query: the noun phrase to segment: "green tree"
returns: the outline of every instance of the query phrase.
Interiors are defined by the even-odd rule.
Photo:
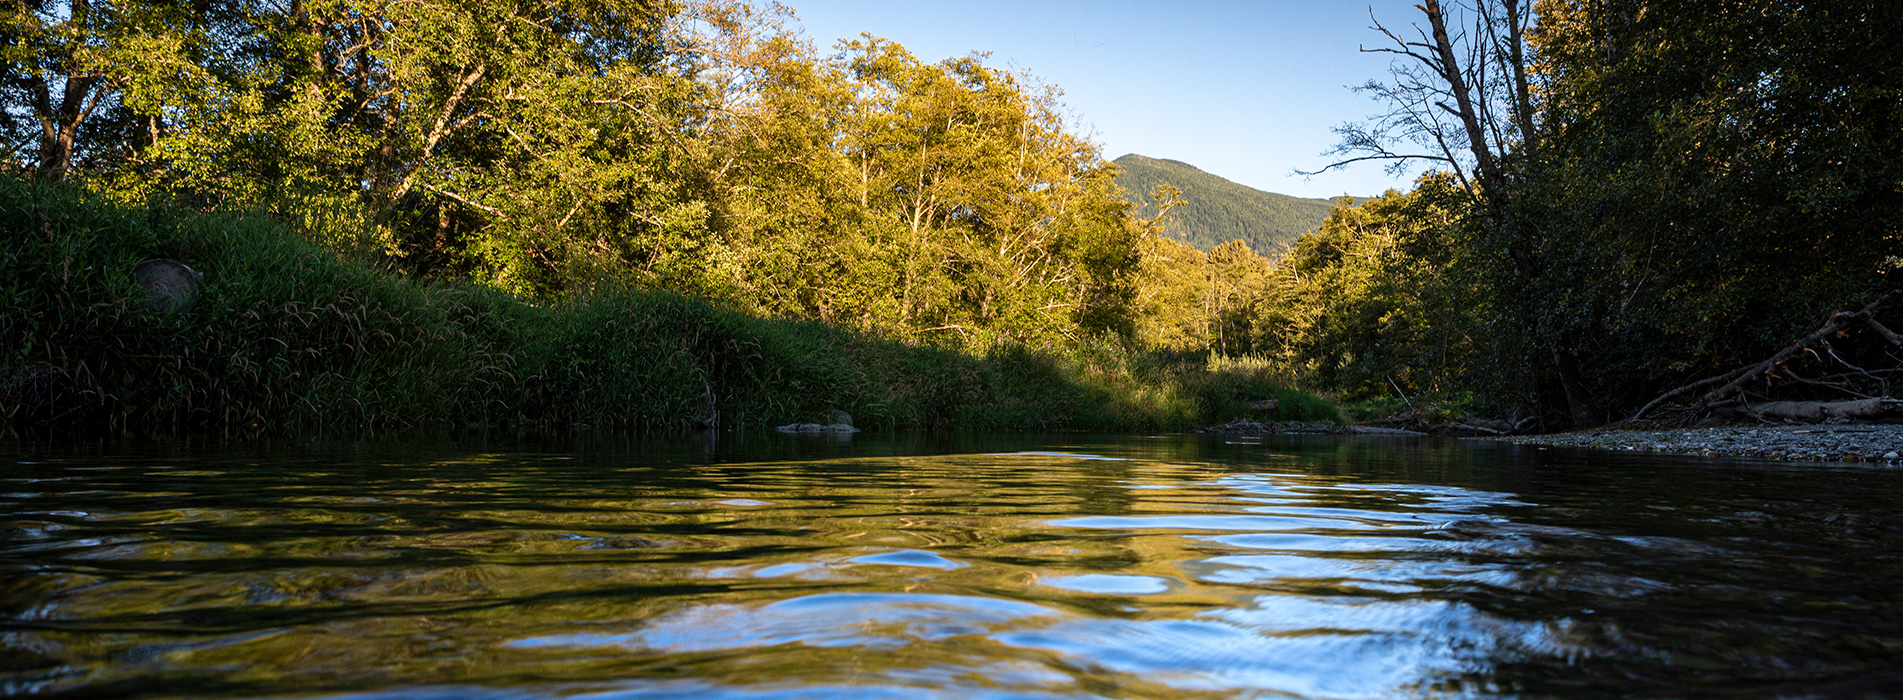
[[[928,64],[891,41],[868,37],[823,56],[787,29],[787,10],[733,0],[297,0],[287,3],[211,0],[191,4],[72,2],[70,12],[21,0],[12,5],[6,124],[15,138],[50,133],[15,159],[50,180],[77,162],[77,181],[120,202],[273,213],[334,249],[419,274],[464,277],[529,298],[554,299],[602,286],[666,289],[714,298],[765,314],[817,318],[916,341],[983,347],[1005,344],[1050,345],[1132,333],[1144,226],[1132,217],[1113,181],[1115,168],[1067,123],[1057,91],[971,55]],[[62,84],[72,100],[49,98]]]
[[[1490,378],[1498,399],[1562,407],[1575,426],[1598,421],[1603,409],[1630,410],[1665,388],[1767,355],[1836,310],[1860,306],[1882,286],[1883,262],[1899,248],[1899,96],[1900,53],[1887,49],[1903,24],[1903,8],[1866,0],[1840,0],[1797,7],[1755,0],[1708,4],[1643,0],[1545,0],[1530,14],[1507,0],[1492,0],[1460,8],[1424,3],[1427,26],[1414,35],[1388,34],[1399,57],[1392,83],[1369,85],[1393,110],[1370,126],[1344,126],[1341,152],[1358,158],[1440,161],[1471,200],[1443,235],[1448,289],[1473,290],[1496,317],[1497,330],[1476,335],[1469,376]],[[1427,150],[1409,153],[1395,145],[1410,142]]]
[[[229,67],[208,37],[227,26],[234,11],[228,5],[211,3],[158,3],[106,0],[10,0],[0,5],[0,137],[6,138],[6,160],[45,182],[63,181],[76,162],[95,164],[130,157],[132,150],[151,143],[153,114],[138,114],[126,103],[160,77],[187,81]]]
[[[1187,243],[1156,235],[1144,241],[1134,339],[1139,347],[1176,353],[1187,353],[1207,350],[1210,344],[1210,326],[1206,303],[1209,298],[1208,256]]]
[[[1495,276],[1517,313],[1577,339],[1583,376],[1598,402],[1628,409],[1685,380],[1760,360],[1839,310],[1860,307],[1883,290],[1882,263],[1903,245],[1903,55],[1892,49],[1903,28],[1903,6],[1865,0],[1833,0],[1803,5],[1737,0],[1716,4],[1627,0],[1615,2],[1543,2],[1534,44],[1544,92],[1540,106],[1544,148],[1521,163],[1513,212],[1478,243],[1525,250],[1543,273],[1535,277]]]
[[[985,65],[978,55],[927,64],[889,40],[868,37],[840,44],[836,55],[815,57],[808,46],[782,38],[748,62],[748,78],[731,84],[742,95],[721,101],[745,106],[709,169],[720,235],[734,256],[736,290],[767,313],[817,317],[890,333],[901,338],[985,347],[999,343],[1051,344],[1099,333],[1129,333],[1140,233],[1095,146],[1068,130],[1055,91]]]
[[[1484,354],[1476,339],[1486,339],[1491,319],[1483,297],[1468,283],[1471,252],[1461,234],[1470,199],[1461,183],[1448,174],[1425,175],[1411,193],[1390,192],[1353,206],[1344,203],[1314,232],[1299,239],[1273,272],[1275,283],[1263,294],[1254,323],[1260,350],[1325,385],[1354,397],[1384,394],[1397,385],[1411,391],[1452,393],[1470,387],[1498,387],[1484,375]]]
[[[1212,346],[1219,353],[1226,356],[1248,355],[1253,351],[1255,308],[1270,283],[1271,263],[1256,253],[1243,240],[1234,240],[1214,247],[1206,255],[1207,295],[1205,306],[1212,330]]]

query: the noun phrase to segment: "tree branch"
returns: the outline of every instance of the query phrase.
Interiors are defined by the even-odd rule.
[[[1792,344],[1762,362],[1716,377],[1677,388],[1650,402],[1629,420],[1639,420],[1655,407],[1667,400],[1704,386],[1729,380],[1727,384],[1702,396],[1691,410],[1700,411],[1713,406],[1719,401],[1742,389],[1745,384],[1768,372],[1794,355],[1831,336],[1840,333],[1850,324],[1873,315],[1901,292],[1891,291],[1857,312],[1842,312],[1835,314],[1827,325]]]
[[[422,169],[422,163],[430,158],[435,148],[449,130],[449,121],[467,92],[486,73],[487,65],[479,65],[465,76],[446,100],[442,111],[434,123],[417,159],[390,197],[391,201],[399,200],[412,188],[416,174]],[[456,126],[469,121],[465,120]]]

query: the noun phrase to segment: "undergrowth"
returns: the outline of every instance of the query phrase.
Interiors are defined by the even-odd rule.
[[[52,188],[0,179],[0,220],[7,250],[0,262],[0,414],[8,423],[225,432],[297,427],[514,426],[682,429],[712,390],[726,427],[755,427],[815,419],[829,408],[850,411],[861,427],[1008,430],[1175,430],[1249,415],[1248,400],[1278,398],[1281,419],[1338,420],[1335,407],[1314,395],[1283,388],[1265,369],[1167,363],[1106,340],[1056,352],[1012,347],[981,354],[903,344],[816,323],[754,317],[702,300],[659,292],[603,291],[557,302],[536,303],[471,284],[410,278],[346,259],[294,235],[266,216],[108,206],[68,187]],[[133,281],[132,267],[149,257],[178,260],[204,273],[203,288],[183,311],[159,313]]]

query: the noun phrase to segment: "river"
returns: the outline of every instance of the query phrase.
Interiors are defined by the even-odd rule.
[[[549,440],[485,437],[340,441],[17,443],[0,446],[0,696],[179,698],[1062,698],[1890,696],[1903,681],[1903,470],[1653,456],[1435,439],[1181,436],[861,436],[723,436],[718,440],[624,437]]]

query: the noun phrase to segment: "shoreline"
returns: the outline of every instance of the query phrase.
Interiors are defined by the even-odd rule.
[[[1807,425],[1751,426],[1639,430],[1600,430],[1532,436],[1487,437],[1482,439],[1520,444],[1705,456],[1719,456],[1788,461],[1903,464],[1903,424],[1856,424],[1852,425]]]

